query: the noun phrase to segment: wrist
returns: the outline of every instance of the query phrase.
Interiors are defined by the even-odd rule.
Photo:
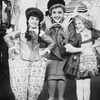
[[[95,44],[91,46],[94,48],[96,48]]]
[[[45,49],[46,53],[50,53],[50,50],[47,48]]]
[[[83,53],[83,48],[79,48],[79,52]]]

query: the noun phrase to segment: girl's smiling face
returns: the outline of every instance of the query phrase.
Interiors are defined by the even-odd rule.
[[[60,7],[56,7],[58,8],[53,8],[51,12],[51,16],[56,23],[59,23],[62,19],[64,16],[64,12],[62,8]]]
[[[39,24],[39,18],[38,17],[30,16],[29,20],[28,21],[29,27],[34,28],[36,28]]]
[[[76,32],[78,33],[82,32],[85,28],[85,26],[82,21],[81,19],[77,18],[76,17],[75,22]]]

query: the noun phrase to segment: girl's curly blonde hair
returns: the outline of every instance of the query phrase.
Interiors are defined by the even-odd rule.
[[[93,28],[93,22],[88,18],[81,15],[76,15],[74,18],[74,22],[75,24],[75,19],[80,19],[87,29],[89,29]]]

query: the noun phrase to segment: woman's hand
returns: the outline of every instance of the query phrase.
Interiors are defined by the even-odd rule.
[[[53,25],[51,22],[50,17],[49,16],[45,16],[44,20],[46,25],[46,28],[49,30]]]
[[[44,56],[47,52],[48,55],[50,52],[50,50],[46,48],[44,50],[40,50],[39,52],[40,56]]]
[[[67,16],[62,24],[60,24],[64,30],[66,30],[71,22],[73,21],[69,19],[71,18],[67,18]]]

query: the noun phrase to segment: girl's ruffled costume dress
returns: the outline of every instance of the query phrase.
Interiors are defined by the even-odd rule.
[[[12,90],[15,96],[15,99],[18,100],[37,100],[38,97],[43,88],[45,76],[46,66],[47,59],[39,56],[39,52],[40,44],[38,42],[38,35],[36,34],[31,38],[33,38],[30,43],[30,48],[27,44],[27,41],[25,37],[25,34],[21,34],[20,38],[17,38],[13,40],[14,46],[10,48],[9,49],[9,61],[10,77],[10,82]],[[6,40],[6,43],[7,41],[9,45],[9,41]],[[46,37],[45,35],[44,37]]]
[[[80,45],[83,49],[84,47],[84,53],[81,53],[80,55],[80,59],[79,66],[77,67],[71,67],[65,66],[68,67],[66,72],[68,75],[71,75],[77,78],[77,79],[92,78],[90,77],[99,75],[99,67],[100,69],[99,65],[100,66],[98,62],[95,54],[95,50],[92,48],[92,44],[93,44],[96,38],[97,40],[100,36],[100,32],[94,29],[91,31],[91,34],[87,34],[83,36],[81,34],[77,34],[74,39],[69,38],[71,39],[69,40],[72,45],[76,47],[80,47]]]

